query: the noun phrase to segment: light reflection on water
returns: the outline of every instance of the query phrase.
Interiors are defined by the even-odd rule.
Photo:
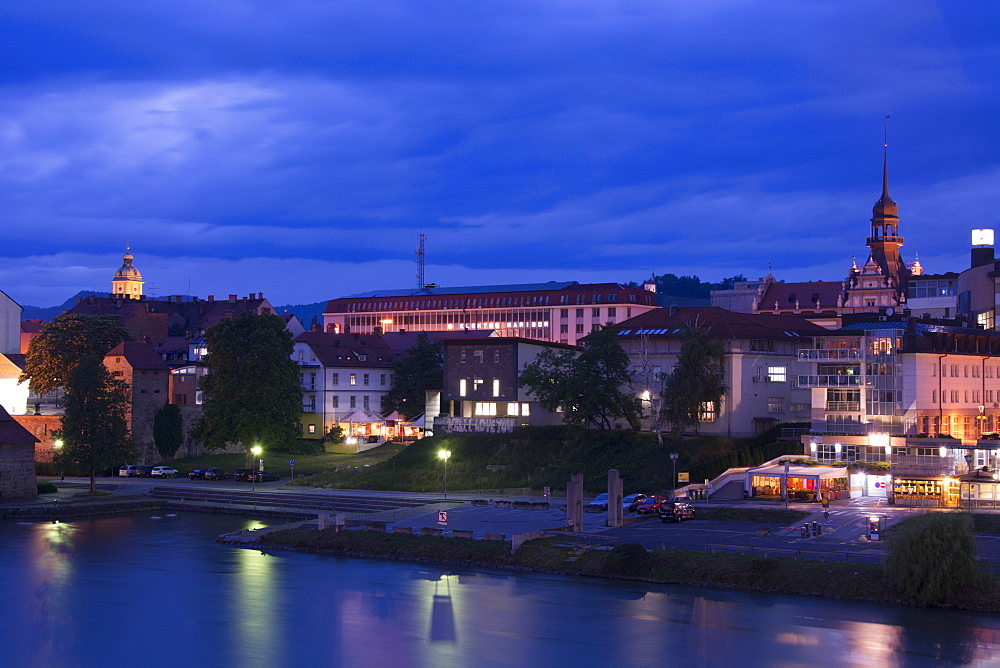
[[[182,514],[155,519],[140,515],[57,524],[0,522],[0,665],[241,666],[346,665],[440,666],[455,665],[658,665],[688,663],[699,665],[987,665],[1000,663],[1000,618],[903,607],[882,607],[809,598],[769,597],[722,591],[640,586],[606,581],[488,571],[443,569],[430,566],[239,549],[213,543],[216,534],[259,524],[232,516]]]

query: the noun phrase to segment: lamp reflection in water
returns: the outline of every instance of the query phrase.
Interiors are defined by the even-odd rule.
[[[256,550],[240,549],[234,551],[238,598],[232,612],[240,636],[237,644],[239,651],[245,653],[241,660],[233,661],[238,665],[282,665],[282,658],[278,654],[280,644],[274,630],[281,627],[276,621],[281,604],[280,600],[282,589],[277,583],[275,570],[279,558]]]

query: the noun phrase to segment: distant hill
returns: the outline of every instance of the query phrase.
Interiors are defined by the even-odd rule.
[[[64,311],[69,309],[76,304],[78,298],[86,297],[92,295],[99,296],[108,294],[91,291],[81,291],[60,305],[47,307],[41,307],[29,305],[22,305],[23,310],[21,316],[21,320],[40,320],[49,321],[53,318],[59,315]]]
[[[304,327],[308,330],[314,317],[322,325],[322,315],[328,302],[329,301],[325,300],[317,303],[275,306],[275,311],[280,315],[293,314],[297,317]]]

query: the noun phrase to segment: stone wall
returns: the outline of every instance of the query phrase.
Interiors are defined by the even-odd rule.
[[[34,461],[43,462],[52,462],[55,450],[53,443],[52,433],[61,428],[61,416],[51,415],[12,415],[11,417],[39,440],[34,449]]]
[[[37,499],[37,490],[34,463],[34,442],[25,444],[0,444],[0,503]]]

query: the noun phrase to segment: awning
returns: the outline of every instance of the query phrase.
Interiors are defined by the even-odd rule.
[[[788,478],[821,480],[843,478],[848,478],[848,471],[846,467],[839,468],[822,466],[813,466],[792,465],[788,466]],[[785,465],[775,465],[771,466],[747,469],[746,476],[776,477],[780,478],[785,475]]]

